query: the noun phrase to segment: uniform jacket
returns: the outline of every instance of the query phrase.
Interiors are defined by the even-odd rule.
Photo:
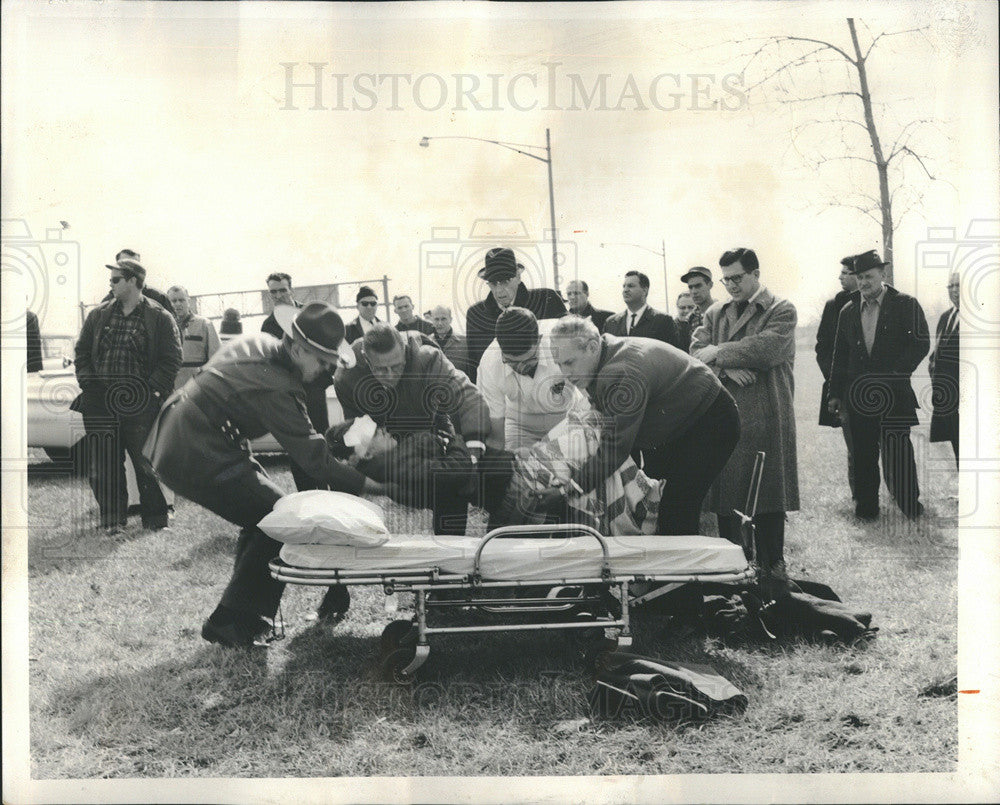
[[[902,426],[919,424],[915,410],[919,407],[910,381],[911,375],[929,351],[929,337],[925,316],[917,300],[887,285],[880,311],[871,356],[866,349],[860,314],[861,294],[856,291],[840,312],[834,353],[829,396],[841,400],[852,414],[882,417]]]
[[[637,321],[628,337],[642,337],[655,339],[671,344],[679,349],[683,349],[683,344],[676,325],[672,317],[649,306]],[[607,317],[603,331],[611,335],[623,337],[627,335],[627,318],[632,314],[626,310]]]
[[[596,375],[587,388],[592,405],[601,415],[601,440],[596,453],[571,474],[584,493],[591,490],[621,466],[634,448],[648,448],[664,444],[679,435],[710,407],[720,392],[721,384],[709,368],[671,345],[648,338],[625,338],[604,334],[601,338],[601,352]]]
[[[472,305],[466,315],[466,335],[470,372],[469,377],[475,382],[479,362],[486,349],[495,337],[495,329],[497,320],[502,311],[491,293],[483,300]],[[566,312],[566,307],[557,293],[551,289],[541,288],[529,290],[524,284],[520,282],[512,305],[528,309],[540,320],[562,317]]]
[[[483,397],[465,374],[455,368],[436,344],[423,334],[405,332],[405,367],[403,376],[395,388],[387,389],[373,376],[362,354],[362,344],[356,341],[353,346],[358,362],[353,368],[338,368],[334,378],[334,386],[346,419],[369,415],[376,423],[385,427],[394,436],[431,429],[436,414],[445,413],[450,416],[456,430],[467,442],[473,440],[484,441],[490,430],[489,413]]]
[[[142,296],[140,302],[144,324],[148,336],[146,362],[149,374],[144,380],[148,382],[152,391],[159,392],[164,399],[173,390],[175,378],[181,364],[181,348],[179,332],[174,317],[159,304],[148,297]],[[101,362],[101,337],[111,319],[116,301],[103,303],[89,313],[85,321],[75,348],[75,370],[78,383],[83,388],[89,383],[100,380],[96,368]]]
[[[612,311],[604,310],[595,308],[589,303],[580,311],[576,314],[585,318],[589,318],[598,329],[599,332],[603,332],[606,321],[612,315]]]
[[[959,322],[957,317],[951,332],[946,336],[944,332],[953,307],[940,316],[936,331],[936,346],[931,358],[931,372],[934,408],[931,421],[930,441],[949,441],[958,437],[959,427]]]
[[[345,332],[345,339],[349,344],[353,344],[357,340],[362,338],[365,332],[360,322],[360,316],[354,318],[351,322],[346,325]],[[382,321],[376,316],[372,322],[374,324]]]
[[[211,358],[220,347],[220,341],[213,324],[208,320],[200,316],[191,314],[185,322],[179,327],[182,345],[182,362],[174,386],[179,387],[185,383]]]
[[[431,338],[439,347],[455,368],[469,376],[469,367],[467,346],[465,338],[451,330],[443,340],[435,334]]]
[[[828,411],[829,391],[829,385],[832,369],[834,347],[836,338],[838,320],[840,311],[850,298],[850,292],[843,290],[836,294],[834,298],[826,302],[817,333],[815,350],[817,361],[824,378],[820,405],[819,426],[840,427],[840,419]]]
[[[737,317],[736,302],[715,302],[704,315],[703,324],[692,333],[691,354],[697,359],[706,346],[719,345],[715,367],[737,404],[741,426],[740,440],[709,495],[709,509],[719,514],[732,514],[733,508],[743,511],[757,451],[764,451],[766,455],[757,511],[761,513],[793,511],[799,509],[795,414],[793,402],[796,310],[790,302],[776,297],[763,286],[756,299]],[[725,375],[728,368],[749,369],[757,373],[756,381],[742,388]]]
[[[316,379],[304,385],[306,396],[307,411],[315,429],[320,432],[325,431],[329,425],[329,417],[327,403],[326,390],[333,382],[332,374],[322,372]],[[282,340],[285,334],[272,312],[264,321],[261,326],[261,332]],[[303,303],[293,300],[293,305],[297,308],[303,307]]]
[[[306,399],[300,375],[281,342],[264,335],[231,341],[223,347],[200,373],[168,399],[148,439],[145,452],[166,483],[182,480],[182,487],[201,484],[213,485],[258,471],[247,442],[270,432],[295,463],[316,480],[336,490],[359,495],[364,477],[352,467],[333,458],[322,435],[313,429],[306,411]],[[229,422],[229,436],[221,427]]]

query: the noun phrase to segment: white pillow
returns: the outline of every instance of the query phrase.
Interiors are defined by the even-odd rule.
[[[372,502],[350,494],[325,490],[309,490],[284,496],[275,505],[273,510],[257,524],[269,537],[281,542],[295,544],[319,544],[358,547],[377,547],[386,543],[390,535],[385,525],[381,509]]]

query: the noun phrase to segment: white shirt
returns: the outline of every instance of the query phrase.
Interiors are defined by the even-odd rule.
[[[571,410],[585,411],[590,409],[590,402],[565,376],[554,361],[548,333],[557,320],[544,320],[538,323],[542,334],[538,350],[538,364],[533,377],[519,374],[510,366],[503,363],[501,350],[497,341],[492,341],[484,354],[479,366],[477,384],[488,406],[491,418],[505,420],[505,447],[510,450],[539,440]]]
[[[634,312],[634,313],[626,307],[625,315],[626,313],[625,330],[627,336],[631,333],[633,317],[631,316],[635,316],[634,320],[637,325],[640,322],[644,314],[648,307],[645,303],[641,308]]]
[[[368,332],[374,325],[380,322],[377,316],[371,321],[369,321],[363,317],[359,315],[358,317],[358,321],[361,327],[363,334]]]

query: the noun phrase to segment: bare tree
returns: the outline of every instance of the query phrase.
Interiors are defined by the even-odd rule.
[[[915,139],[926,128],[936,128],[934,119],[915,118],[904,122],[896,120],[887,106],[880,104],[878,121],[869,83],[868,64],[879,42],[887,37],[921,34],[924,28],[868,35],[869,41],[863,48],[853,18],[847,18],[851,44],[849,48],[816,38],[780,35],[766,38],[752,54],[744,69],[751,81],[747,86],[748,94],[758,94],[782,104],[827,105],[832,117],[821,119],[812,117],[792,127],[792,146],[818,171],[828,164],[849,165],[856,162],[875,166],[878,192],[852,191],[832,195],[826,202],[856,210],[880,226],[885,260],[892,263],[894,231],[904,216],[922,201],[923,193],[915,183],[904,180],[904,163],[914,163],[930,182],[939,179],[931,171],[929,158],[920,151]],[[819,79],[820,91],[801,98],[794,87],[798,73],[810,69],[810,88]],[[815,155],[809,156],[801,146],[806,133],[815,133],[818,126],[825,129]],[[888,149],[884,147],[882,133],[895,128],[892,144]],[[834,143],[828,132],[831,125],[840,128],[839,142]],[[761,75],[753,80],[758,64]],[[892,280],[891,264],[886,279]],[[831,79],[836,86],[826,86]]]

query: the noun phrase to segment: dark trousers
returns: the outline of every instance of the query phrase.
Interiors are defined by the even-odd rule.
[[[740,422],[737,407],[730,393],[723,387],[711,406],[684,432],[669,442],[650,449],[643,449],[644,471],[649,476],[667,481],[658,511],[657,533],[661,535],[687,535],[698,534],[700,529],[700,514],[703,501],[712,484],[728,461],[740,438]]]
[[[852,497],[856,502],[857,498],[855,476],[854,449],[850,426],[848,412],[843,411],[841,429],[847,451],[848,465],[848,479]]]
[[[128,493],[125,468],[126,451],[133,463],[140,499],[140,509],[143,526],[154,528],[166,527],[168,515],[167,504],[150,464],[141,451],[159,409],[144,393],[138,393],[135,383],[113,386],[103,383],[91,383],[83,393],[81,406],[86,436],[86,449],[89,482],[99,506],[101,526],[108,526],[126,523],[128,510]]]
[[[915,516],[918,512],[919,486],[909,426],[876,417],[864,416],[852,411],[849,418],[849,424],[854,450],[856,497],[859,509],[874,512],[878,510],[879,488],[879,457],[881,453],[882,473],[890,493],[902,512],[908,516]]]
[[[269,564],[279,553],[282,544],[270,538],[257,527],[257,523],[270,512],[284,493],[255,461],[251,463],[253,468],[236,478],[217,485],[188,485],[178,479],[166,479],[172,489],[230,522],[242,527],[237,544],[233,573],[220,602],[223,606],[241,612],[274,618],[285,586],[270,575]]]

